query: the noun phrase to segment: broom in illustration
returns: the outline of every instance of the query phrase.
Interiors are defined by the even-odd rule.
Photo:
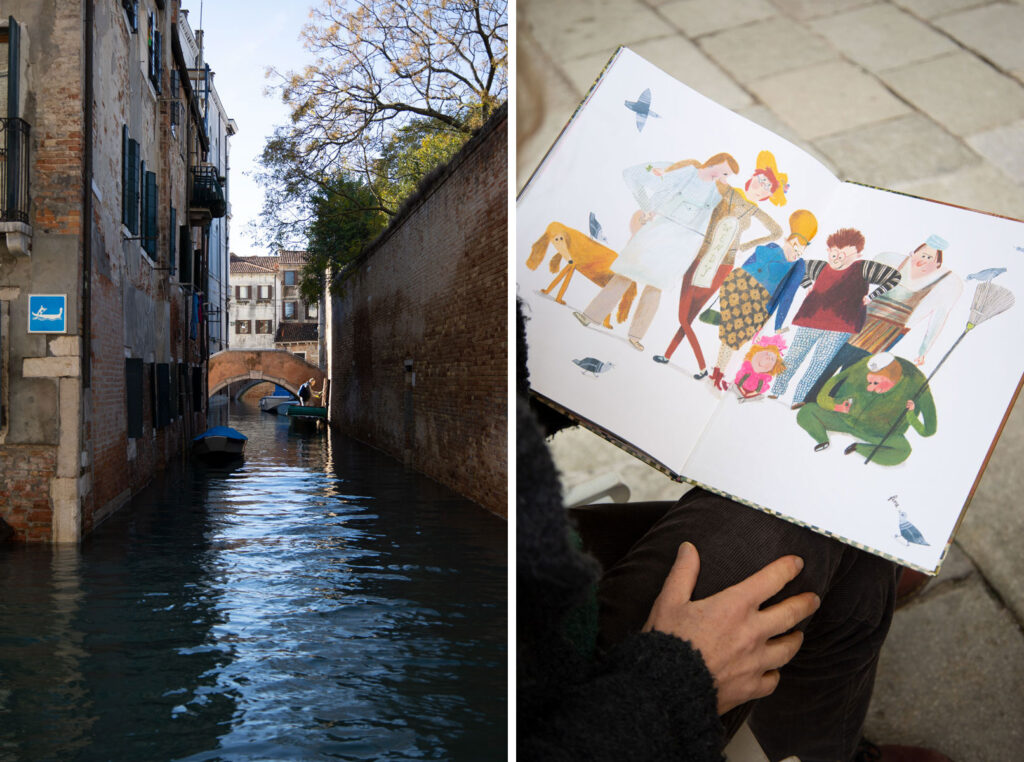
[[[1012,307],[1015,301],[1013,293],[1008,289],[992,283],[992,279],[1006,270],[1003,268],[989,268],[968,276],[968,280],[974,279],[980,281],[978,285],[971,305],[969,319],[962,333],[942,358],[911,399],[915,401],[954,350],[969,332],[978,325]],[[895,431],[904,419],[902,414],[893,424],[885,436],[872,450],[865,460],[865,464],[869,463],[884,443]]]

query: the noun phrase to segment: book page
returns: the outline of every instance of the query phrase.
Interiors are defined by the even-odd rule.
[[[527,319],[531,384],[535,391],[621,439],[674,472],[680,471],[721,397],[711,382],[720,349],[720,327],[710,321],[722,312],[716,296],[723,277],[757,251],[772,243],[763,255],[782,267],[762,301],[784,290],[782,281],[789,268],[780,246],[795,230],[814,251],[818,224],[808,209],[819,208],[841,184],[819,162],[788,142],[689,89],[627,49],[621,49],[528,184],[518,200],[516,243],[517,291]]]
[[[686,477],[909,566],[936,572],[1024,375],[1024,354],[1017,350],[1024,327],[1024,304],[1016,304],[1015,295],[1024,294],[1024,223],[858,185],[845,183],[832,206],[820,216],[824,233],[850,227],[861,232],[865,240],[863,259],[899,269],[902,282],[864,312],[863,327],[840,345],[846,365],[824,371],[828,383],[816,394],[804,392],[824,367],[811,348],[802,359],[795,353],[810,289],[803,289],[787,331],[789,351],[782,356],[789,377],[774,376],[771,389],[780,396],[747,401],[725,391],[722,405],[683,472]],[[907,399],[914,399],[914,411],[907,411]]]

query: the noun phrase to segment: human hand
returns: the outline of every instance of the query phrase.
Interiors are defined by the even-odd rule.
[[[652,172],[656,177],[660,177],[664,175],[664,171],[661,169],[656,168],[652,170]]]
[[[865,295],[862,300],[862,304],[864,305],[868,305],[871,300],[871,296]]]
[[[919,355],[915,360],[915,364],[922,367],[925,361],[925,356],[923,355]]]
[[[820,604],[818,596],[810,592],[799,594],[763,610],[758,608],[799,574],[804,562],[797,556],[783,556],[739,583],[707,598],[696,601],[690,600],[701,567],[697,549],[689,542],[680,545],[676,560],[650,613],[643,631],[658,630],[684,639],[699,651],[715,682],[719,714],[745,702],[769,695],[778,686],[780,668],[794,657],[802,643],[803,635],[799,630],[783,635],[816,610]]]
[[[915,407],[915,404],[913,400],[908,400],[906,404],[906,409],[909,411],[914,411]]]
[[[835,412],[845,413],[849,412],[851,405],[851,400],[847,399],[840,403],[837,403],[834,407]]]

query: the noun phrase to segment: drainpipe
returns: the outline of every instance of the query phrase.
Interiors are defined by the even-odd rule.
[[[83,268],[81,310],[82,319],[80,328],[82,337],[81,373],[83,390],[91,387],[91,277],[93,210],[93,125],[94,75],[93,66],[95,11],[94,0],[85,0],[85,78],[84,97],[85,101],[83,138],[84,142],[83,195]]]

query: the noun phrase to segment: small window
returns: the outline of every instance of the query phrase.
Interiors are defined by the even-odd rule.
[[[308,319],[313,319],[317,318],[317,304],[305,304],[305,317]]]
[[[148,16],[148,75],[157,94],[161,94],[162,54],[162,46],[161,33],[157,27],[158,17],[156,13],[150,12]]]
[[[251,334],[251,320],[239,320],[235,322],[236,334]]]
[[[289,270],[283,272],[284,281],[284,285],[288,286],[292,286],[296,285],[296,272]]]
[[[259,285],[258,288],[258,301],[268,301],[272,299],[273,287],[269,285]]]
[[[304,352],[294,352],[293,354],[301,359],[305,360],[306,358],[306,353]]]
[[[240,302],[244,302],[251,299],[251,291],[252,287],[248,285],[244,286],[235,286],[235,292],[236,300]]]
[[[293,301],[287,301],[283,303],[283,315],[284,319],[294,319],[296,316],[296,307],[297,303]]]
[[[154,172],[144,171],[142,176],[144,180],[143,191],[142,216],[142,246],[151,259],[156,259],[158,233],[157,210],[157,191],[156,176]]]
[[[134,236],[138,233],[139,211],[139,197],[140,159],[138,142],[129,137],[128,128],[125,124],[122,131],[122,222]]]
[[[137,32],[138,26],[138,0],[121,0],[122,6],[126,14],[129,26],[132,32]]]
[[[273,322],[270,320],[256,320],[256,334],[269,334],[273,333]]]

